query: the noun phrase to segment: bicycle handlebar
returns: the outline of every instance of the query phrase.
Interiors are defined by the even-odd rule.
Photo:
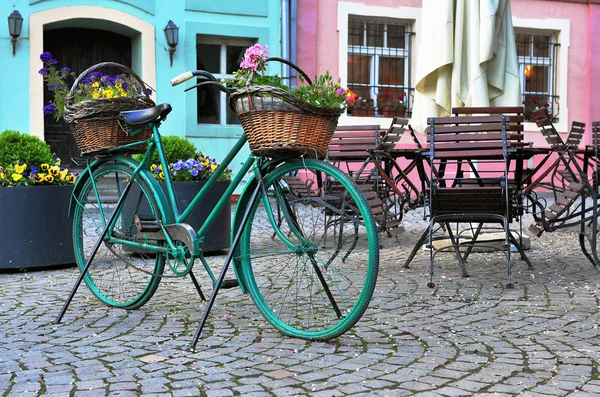
[[[218,81],[212,74],[206,71],[202,70],[197,70],[193,71],[188,71],[181,74],[170,80],[170,85],[175,86],[185,82],[195,77],[203,77],[210,81]]]

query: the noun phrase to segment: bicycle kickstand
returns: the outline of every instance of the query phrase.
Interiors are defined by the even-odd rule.
[[[118,200],[114,211],[107,222],[100,237],[97,242],[77,280],[71,291],[69,296],[55,322],[56,324],[60,323],[65,313],[89,268],[108,231],[120,209],[122,204],[132,185],[133,181],[129,181]]]
[[[226,273],[230,264],[236,248],[241,238],[246,223],[254,206],[258,197],[258,194],[262,187],[262,180],[259,180],[258,184],[252,195],[241,221],[240,226],[236,233],[222,269],[217,280],[200,322],[190,346],[190,351],[194,351],[197,343],[210,311],[216,299],[219,290],[222,288]]]

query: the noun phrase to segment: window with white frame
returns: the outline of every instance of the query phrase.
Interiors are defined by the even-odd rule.
[[[520,76],[522,97],[526,120],[528,120],[532,111],[540,107],[546,106],[554,121],[558,121],[560,110],[560,98],[558,88],[558,54],[560,47],[557,41],[557,34],[540,31],[520,29],[515,29],[515,35]]]
[[[203,35],[196,35],[196,49],[197,69],[208,71],[218,79],[227,78],[233,78],[233,72],[239,69],[240,63],[247,48],[257,43],[256,39],[237,38]],[[228,106],[226,94],[214,86],[208,85],[197,89],[197,123],[202,124],[239,124],[239,120],[234,112]]]
[[[354,103],[349,106],[348,114],[354,116],[403,116],[412,109],[411,61],[412,33],[410,25],[399,20],[374,17],[361,17],[349,14],[348,21],[348,36],[347,73],[348,87],[353,95]]]

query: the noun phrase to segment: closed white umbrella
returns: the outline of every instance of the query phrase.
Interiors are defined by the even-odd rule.
[[[416,130],[423,131],[428,117],[449,115],[452,107],[461,106],[518,106],[522,102],[520,89],[519,72],[514,33],[509,0],[423,0],[420,40],[417,64],[417,82],[411,123]]]

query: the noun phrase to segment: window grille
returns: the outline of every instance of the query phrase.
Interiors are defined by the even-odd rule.
[[[197,35],[196,48],[197,69],[205,70],[214,75],[217,79],[228,78],[233,78],[233,72],[239,70],[239,65],[247,48],[255,44],[257,40],[253,39],[225,38],[217,36]],[[232,111],[227,102],[227,96],[217,88],[211,85],[197,88],[197,124],[240,124],[236,114]],[[198,78],[198,82],[203,81]]]
[[[413,93],[411,77],[412,38],[414,34],[408,25],[397,20],[370,18],[369,19],[353,16],[349,17],[348,33],[348,87],[355,99],[348,110],[348,114],[354,116],[405,116],[409,117],[412,109]]]
[[[552,116],[554,122],[558,121],[560,110],[560,98],[558,94],[558,73],[557,62],[560,45],[556,42],[555,35],[549,34],[522,32],[515,34],[521,84],[522,99],[524,107],[525,119],[529,120],[530,113],[537,108],[544,106],[548,107],[548,111]]]

